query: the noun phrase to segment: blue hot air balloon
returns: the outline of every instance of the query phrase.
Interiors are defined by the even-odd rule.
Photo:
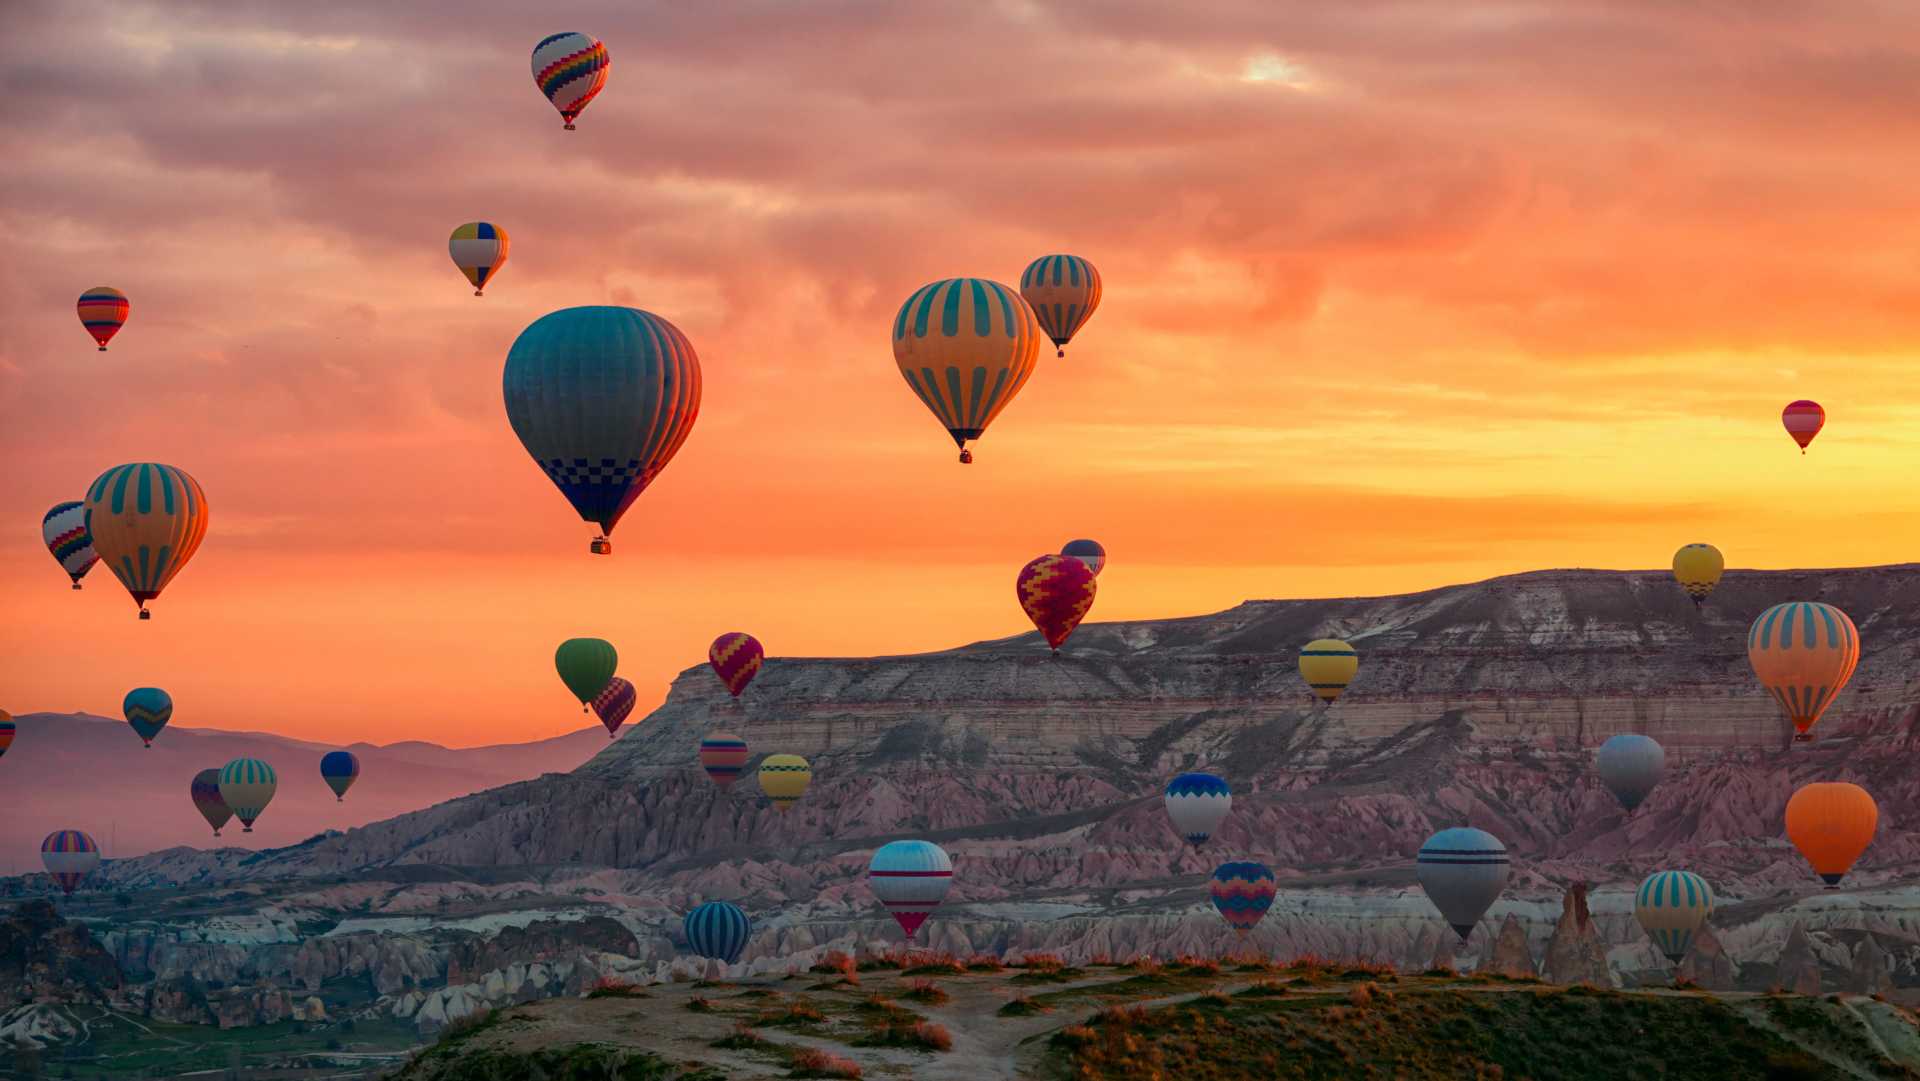
[[[1596,766],[1602,782],[1615,796],[1629,813],[1636,809],[1659,782],[1664,773],[1665,759],[1664,750],[1657,741],[1638,733],[1624,733],[1613,736],[1604,742],[1597,753]]]
[[[1231,788],[1225,780],[1211,773],[1190,772],[1178,775],[1169,782],[1165,790],[1165,805],[1177,832],[1193,845],[1198,846],[1207,840],[1232,808]]]
[[[324,781],[335,792],[337,802],[343,802],[344,795],[360,775],[360,764],[356,756],[345,750],[335,750],[324,755],[320,763],[320,771]]]
[[[123,712],[128,723],[148,748],[151,742],[167,724],[173,714],[173,702],[168,693],[160,688],[143,687],[130,691],[123,700]]]
[[[684,918],[683,929],[691,949],[698,956],[731,964],[737,962],[752,933],[751,921],[740,907],[726,901],[709,901],[695,908]]]
[[[601,528],[591,547],[598,554],[610,552],[609,535],[621,517],[674,456],[693,428],[701,400],[701,370],[693,348],[682,332],[660,316],[626,307],[590,306],[552,311],[526,328],[511,347],[504,369],[503,390],[509,421],[523,445],[584,520]]]
[[[1510,870],[1508,854],[1501,842],[1490,834],[1477,829],[1462,827],[1441,830],[1430,838],[1419,851],[1416,866],[1417,878],[1431,901],[1464,943],[1477,923],[1504,889]]]

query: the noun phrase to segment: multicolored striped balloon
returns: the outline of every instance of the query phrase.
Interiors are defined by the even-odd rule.
[[[232,760],[223,767],[220,774],[219,789],[221,798],[243,824],[243,832],[252,832],[252,826],[271,800],[277,789],[277,779],[272,766],[260,759],[243,757]]]
[[[708,776],[724,790],[728,788],[740,777],[745,763],[749,757],[748,743],[739,736],[725,732],[714,732],[703,738],[699,744],[698,757]]]
[[[16,736],[17,726],[10,713],[4,710],[0,710],[0,757],[3,757],[12,744]]]
[[[150,619],[145,603],[157,598],[198,549],[208,530],[209,512],[206,496],[197,481],[183,470],[164,464],[144,462],[116,466],[101,474],[88,489],[85,519],[98,555],[121,582],[139,606],[139,619]]]
[[[129,725],[143,741],[143,746],[150,747],[152,741],[170,720],[175,706],[170,696],[163,688],[142,687],[128,691],[123,700],[123,713]]]
[[[1187,772],[1174,777],[1165,788],[1164,803],[1177,832],[1196,848],[1207,840],[1231,810],[1232,798],[1230,785],[1217,775],[1203,772]]]
[[[575,130],[574,120],[605,86],[610,66],[610,57],[604,44],[594,37],[577,32],[562,32],[543,38],[534,48],[531,60],[531,70],[537,86],[562,116],[565,130]]]
[[[1463,942],[1505,888],[1510,872],[1509,856],[1501,841],[1483,830],[1465,827],[1442,829],[1427,840],[1417,855],[1416,876],[1428,897]]]
[[[707,901],[689,912],[683,920],[683,932],[695,955],[729,964],[736,963],[751,936],[752,924],[745,912],[736,905],[723,901]]]
[[[1298,660],[1298,670],[1313,694],[1329,706],[1338,699],[1357,674],[1358,664],[1357,652],[1348,642],[1332,639],[1319,639],[1310,642],[1302,648]]]
[[[469,222],[456,227],[450,236],[449,247],[451,259],[475,288],[474,296],[482,296],[484,287],[508,258],[510,243],[507,231],[489,222]]]
[[[221,769],[209,768],[196,773],[190,785],[190,797],[194,806],[213,829],[213,836],[220,837],[220,829],[233,817],[233,813],[220,794]]]
[[[777,812],[784,813],[808,790],[812,777],[810,766],[805,758],[791,754],[773,754],[763,759],[757,771],[762,792],[771,800]]]
[[[1271,907],[1277,891],[1277,882],[1271,870],[1261,863],[1241,861],[1224,863],[1215,869],[1209,883],[1209,894],[1214,905],[1228,924],[1243,936],[1254,929]]]
[[[1088,613],[1095,598],[1097,583],[1088,565],[1077,557],[1050,554],[1036,558],[1023,567],[1016,580],[1016,595],[1023,609],[1056,653]]]
[[[1060,554],[1077,558],[1087,564],[1090,571],[1097,578],[1104,567],[1106,559],[1106,552],[1103,546],[1096,541],[1088,539],[1077,539],[1066,543]]]
[[[671,322],[650,313],[625,307],[591,306],[552,311],[527,327],[515,341],[504,364],[503,391],[508,419],[522,444],[584,521],[597,524],[602,532],[590,546],[597,555],[611,552],[608,536],[626,511],[666,467],[691,433],[699,411],[702,383],[700,365],[690,342]]]
[[[1635,913],[1639,923],[1671,963],[1678,964],[1690,948],[1695,934],[1711,915],[1715,903],[1713,893],[1703,878],[1689,871],[1666,870],[1656,872],[1643,881],[1636,893]]]
[[[1804,456],[1808,446],[1822,429],[1826,418],[1823,407],[1811,400],[1797,400],[1786,406],[1782,413],[1782,423],[1788,433],[1800,447]]]
[[[323,780],[336,795],[336,802],[343,802],[344,795],[357,780],[361,772],[361,765],[356,755],[343,749],[329,752],[322,757],[319,768]]]
[[[1673,575],[1698,608],[1711,593],[1723,575],[1725,563],[1721,553],[1714,545],[1703,543],[1690,543],[1677,550],[1672,561]]]
[[[900,308],[893,330],[893,349],[897,365],[910,387],[947,430],[959,448],[961,463],[972,461],[965,443],[980,438],[990,423],[1019,392],[1033,372],[1041,328],[1032,310],[1018,294],[1000,283],[978,278],[953,278],[931,283],[914,292]]]
[[[81,580],[98,560],[87,524],[85,504],[77,501],[57,503],[43,518],[43,539],[52,555],[69,576],[74,590],[81,590]]]
[[[870,887],[911,941],[919,929],[944,900],[951,888],[953,873],[950,857],[940,846],[923,840],[892,841],[876,850],[870,862],[868,877]]]
[[[107,351],[107,342],[115,336],[126,321],[130,313],[130,303],[124,293],[114,288],[101,286],[86,290],[79,298],[77,305],[78,316],[85,329],[96,342],[100,351]]]
[[[95,841],[81,830],[58,830],[45,837],[40,850],[44,867],[50,877],[69,897],[100,864],[101,854]]]
[[[610,740],[633,710],[637,701],[637,691],[631,682],[617,676],[608,681],[606,687],[591,701],[591,707],[607,730]]]
[[[1064,356],[1064,347],[1091,316],[1101,299],[1102,287],[1100,275],[1091,263],[1077,256],[1057,254],[1042,257],[1029,264],[1021,276],[1021,294],[1034,311],[1040,325],[1057,347],[1057,356]]]
[[[1860,642],[1856,626],[1842,610],[1821,602],[1788,602],[1768,608],[1757,618],[1749,632],[1749,659],[1761,684],[1769,691],[1796,729],[1795,742],[1810,741],[1809,731],[1851,678],[1859,660]]]
[[[728,632],[719,636],[711,643],[709,653],[710,665],[733,697],[737,698],[753,680],[762,666],[764,659],[764,650],[756,638],[743,632]]]

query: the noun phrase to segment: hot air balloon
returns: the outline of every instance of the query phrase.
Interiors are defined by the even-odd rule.
[[[901,840],[887,843],[874,852],[868,874],[870,888],[901,927],[911,942],[918,929],[946,897],[952,882],[952,863],[947,853],[938,845],[922,840]]]
[[[1090,609],[1096,595],[1096,580],[1088,565],[1076,557],[1049,554],[1036,558],[1022,568],[1016,580],[1016,595],[1026,613],[1056,654]]]
[[[1276,879],[1270,869],[1258,862],[1227,862],[1216,868],[1209,881],[1209,892],[1213,904],[1230,926],[1239,934],[1245,935],[1258,924],[1270,908],[1276,894]]]
[[[252,826],[271,800],[277,788],[276,775],[271,766],[262,760],[253,758],[236,758],[225,765],[220,772],[219,791],[222,800],[243,824],[243,832],[252,832]]]
[[[751,921],[739,906],[723,901],[709,901],[698,906],[687,914],[683,922],[683,932],[694,954],[703,958],[718,960],[729,965],[737,962],[752,933]]]
[[[563,32],[543,38],[532,51],[531,70],[537,86],[562,116],[565,130],[575,130],[574,120],[604,87],[610,66],[610,58],[606,48],[599,40],[578,32]]]
[[[1164,799],[1167,810],[1177,832],[1196,847],[1204,843],[1216,829],[1231,809],[1232,801],[1231,788],[1225,780],[1211,773],[1187,772],[1174,777],[1166,786]]]
[[[1843,877],[1869,845],[1877,828],[1878,812],[1876,802],[1865,790],[1853,783],[1810,783],[1798,789],[1790,799],[1785,810],[1785,826],[1788,837],[1830,889],[1836,889]]]
[[[1057,356],[1064,357],[1064,346],[1086,322],[1100,302],[1102,289],[1099,273],[1090,262],[1077,256],[1056,254],[1041,257],[1028,265],[1021,278],[1021,294],[1033,310],[1039,324],[1057,347]]]
[[[1104,547],[1097,542],[1089,539],[1078,539],[1069,542],[1064,546],[1060,554],[1077,558],[1086,564],[1093,575],[1097,578],[1104,566],[1106,555]]]
[[[614,676],[591,702],[591,707],[608,731],[608,738],[612,739],[619,728],[633,710],[637,701],[637,694],[633,685],[623,678]]]
[[[1298,661],[1299,672],[1315,696],[1329,706],[1337,699],[1357,674],[1358,658],[1356,650],[1344,641],[1329,639],[1319,639],[1310,642],[1302,648]]]
[[[893,355],[908,384],[956,442],[962,464],[973,460],[966,442],[979,439],[994,418],[1015,397],[1034,370],[1040,328],[1031,308],[1011,288],[977,277],[936,281],[915,291],[900,308],[893,330]]]
[[[99,556],[139,604],[139,619],[150,619],[145,603],[156,598],[199,548],[209,526],[206,496],[198,483],[182,469],[157,463],[130,463],[109,469],[92,482],[86,500],[86,523]]]
[[[160,688],[141,687],[129,691],[123,700],[123,713],[129,725],[143,741],[143,746],[150,747],[152,741],[171,719],[174,706],[169,694]]]
[[[484,288],[508,258],[510,243],[507,231],[489,222],[469,222],[456,227],[452,232],[449,242],[450,258],[475,288],[474,296],[482,296]]]
[[[56,830],[43,840],[41,851],[43,864],[50,878],[69,896],[100,865],[101,857],[97,844],[89,835],[79,830]]]
[[[710,646],[709,655],[710,665],[733,697],[737,698],[753,680],[762,666],[765,653],[760,643],[752,635],[741,632],[728,632],[717,637]]]
[[[607,687],[617,670],[618,654],[611,644],[600,638],[572,638],[563,642],[556,650],[555,666],[564,683],[582,704],[582,711],[586,712],[589,703]]]
[[[335,750],[324,755],[320,762],[320,772],[324,781],[335,794],[337,802],[343,802],[344,795],[359,777],[361,768],[357,756],[346,750]]]
[[[1678,965],[1690,947],[1695,933],[1706,921],[1714,908],[1713,894],[1707,883],[1699,876],[1687,871],[1665,870],[1656,872],[1643,881],[1636,892],[1635,914],[1641,925],[1668,960]]]
[[[703,738],[699,744],[698,757],[708,776],[723,790],[727,789],[738,779],[749,756],[748,743],[739,736],[725,732],[714,732]]]
[[[0,757],[3,757],[15,738],[17,726],[13,719],[11,714],[4,710],[0,710]]]
[[[590,549],[599,555],[612,551],[608,537],[627,510],[672,459],[691,432],[701,403],[701,370],[692,346],[678,328],[652,313],[621,307],[591,306],[562,309],[541,317],[525,329],[511,347],[504,369],[503,390],[509,422],[522,444],[583,519],[601,528]]]
[[[758,770],[759,783],[763,792],[771,801],[778,812],[784,813],[805,793],[811,782],[812,774],[807,760],[800,756],[791,754],[773,754],[763,759]]]
[[[190,796],[195,807],[212,828],[214,836],[220,836],[220,829],[233,817],[233,813],[220,795],[220,783],[221,769],[210,768],[199,771],[194,777],[190,786]]]
[[[1508,854],[1500,841],[1487,832],[1465,826],[1440,830],[1423,845],[1417,857],[1416,876],[1430,900],[1464,942],[1504,888],[1510,873]]]
[[[1692,599],[1696,606],[1700,606],[1720,581],[1724,570],[1724,559],[1719,550],[1711,544],[1690,543],[1677,550],[1672,561],[1673,575]]]
[[[1786,406],[1782,413],[1782,423],[1788,433],[1801,448],[1804,456],[1807,447],[1824,426],[1825,414],[1823,407],[1810,400],[1797,400]]]
[[[1665,763],[1664,750],[1658,742],[1644,735],[1626,733],[1613,736],[1604,742],[1598,751],[1596,765],[1602,782],[1630,814],[1662,779]]]
[[[74,590],[81,590],[81,580],[98,560],[86,522],[85,504],[80,502],[63,502],[50,509],[43,519],[43,539],[52,555],[69,576]]]
[[[1750,661],[1760,682],[1773,696],[1796,729],[1795,742],[1810,741],[1809,730],[1845,686],[1858,663],[1860,646],[1857,628],[1842,610],[1820,602],[1789,602],[1770,607],[1758,617],[1750,630],[1748,648]]]
[[[130,304],[125,294],[114,288],[102,286],[89,289],[82,294],[77,303],[78,316],[88,334],[96,341],[99,351],[107,351],[107,342],[116,335],[130,314]]]

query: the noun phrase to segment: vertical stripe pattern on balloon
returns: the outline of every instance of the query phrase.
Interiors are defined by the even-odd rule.
[[[900,308],[893,329],[893,348],[897,364],[908,385],[960,446],[978,437],[1017,394],[1034,371],[1041,329],[1030,307],[1016,292],[997,282],[973,278],[955,278],[931,283],[914,292]]]
[[[1679,963],[1690,947],[1695,934],[1711,915],[1715,903],[1711,889],[1702,877],[1687,871],[1666,870],[1656,872],[1643,881],[1636,892],[1635,913],[1638,921],[1660,951],[1673,963]]]
[[[739,906],[723,901],[708,901],[690,911],[683,920],[683,931],[691,949],[698,956],[731,965],[738,961],[752,933],[751,921]]]
[[[41,852],[43,865],[49,876],[65,894],[70,895],[100,864],[101,856],[96,842],[87,834],[78,830],[67,829],[53,832],[42,841]]]
[[[271,766],[262,760],[253,758],[238,758],[228,762],[221,772],[219,786],[222,799],[242,823],[244,832],[252,832],[252,826],[271,800],[277,788],[277,778]]]
[[[102,474],[90,485],[86,501],[86,524],[98,555],[143,610],[147,602],[156,598],[195,554],[206,534],[210,517],[206,497],[197,481],[179,468],[157,463],[134,463],[113,467]]]
[[[1821,602],[1786,602],[1767,609],[1755,621],[1750,630],[1748,645],[1750,661],[1757,677],[1796,728],[1801,741],[1849,681],[1858,663],[1861,648],[1858,632],[1852,620],[1838,608]]]
[[[1034,311],[1039,324],[1057,347],[1064,347],[1089,318],[1101,300],[1102,286],[1099,273],[1090,262],[1078,256],[1055,254],[1038,258],[1026,268],[1021,277],[1020,293]]]

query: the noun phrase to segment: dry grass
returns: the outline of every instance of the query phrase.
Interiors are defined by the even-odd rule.
[[[858,1079],[862,1077],[861,1067],[852,1061],[819,1049],[805,1048],[792,1050],[789,1062],[791,1070],[789,1077],[798,1078]]]
[[[865,1035],[853,1041],[856,1046],[904,1047],[939,1052],[951,1051],[952,1039],[950,1032],[942,1025],[916,1019],[911,1021],[890,1020],[871,1026]]]
[[[1252,998],[1260,998],[1281,997],[1288,993],[1285,984],[1270,980],[1260,980],[1237,992],[1237,997]]]
[[[651,997],[638,985],[612,978],[601,978],[586,997],[593,998],[621,997],[626,998],[644,998]]]
[[[691,1012],[704,1013],[715,1012],[715,1006],[710,1000],[700,996],[694,996],[687,1001],[685,1008]]]
[[[778,1027],[797,1027],[821,1023],[826,1020],[826,1015],[819,1008],[804,1000],[796,1000],[779,1009],[764,1011],[757,1015],[754,1021],[755,1025]]]
[[[737,1022],[729,1035],[712,1041],[709,1046],[722,1049],[747,1050],[766,1046],[769,1042],[762,1037],[751,1027],[743,1022]]]
[[[1000,972],[1005,966],[1001,958],[991,954],[974,954],[965,960],[964,965],[967,970],[973,972]]]
[[[912,981],[902,996],[914,1001],[930,1005],[943,1005],[950,999],[948,993],[929,980],[923,978]]]
[[[906,956],[902,960],[903,974],[909,976],[962,975],[968,971],[967,965],[947,954],[918,953]]]
[[[1016,1017],[1031,1016],[1051,1011],[1051,1007],[1035,1001],[1026,995],[1019,995],[1008,1001],[997,1012],[1000,1017]]]
[[[824,955],[821,959],[810,967],[809,971],[816,974],[837,974],[856,981],[858,968],[853,957],[843,951],[833,950]]]

